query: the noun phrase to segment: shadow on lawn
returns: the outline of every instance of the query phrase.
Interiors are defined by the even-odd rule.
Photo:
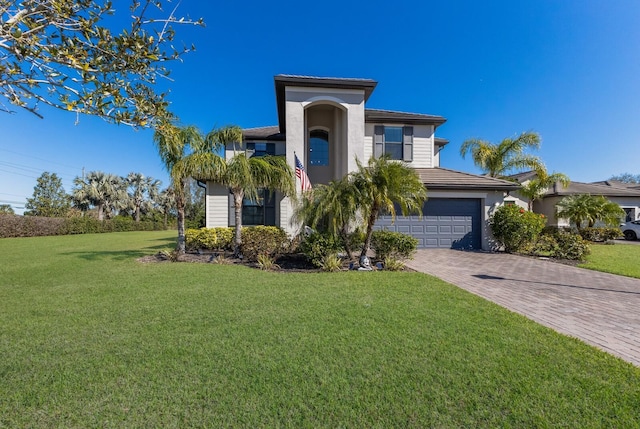
[[[142,249],[140,250],[101,251],[81,252],[72,252],[64,253],[67,255],[76,256],[81,259],[89,261],[104,260],[108,259],[111,260],[120,261],[138,258],[149,255],[151,253]],[[150,247],[145,249],[151,249]]]
[[[109,259],[119,261],[130,259],[137,259],[155,253],[160,250],[173,250],[176,246],[176,238],[160,238],[162,239],[153,240],[161,243],[161,244],[146,246],[142,248],[133,250],[121,250],[103,251],[99,250],[87,252],[67,252],[66,255],[76,256],[82,259],[92,261]]]

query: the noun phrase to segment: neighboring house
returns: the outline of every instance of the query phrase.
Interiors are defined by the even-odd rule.
[[[343,177],[356,169],[356,158],[365,164],[371,156],[389,155],[394,159],[402,160],[415,169],[427,187],[429,198],[424,208],[424,216],[398,216],[393,224],[388,217],[381,218],[376,228],[387,228],[413,235],[419,240],[419,247],[432,247],[489,249],[491,245],[487,222],[490,213],[504,201],[505,196],[520,187],[512,182],[440,168],[440,152],[449,141],[435,136],[435,130],[447,120],[439,116],[364,108],[378,82],[367,79],[324,78],[303,76],[278,75],[274,78],[279,126],[243,129],[246,150],[256,156],[268,154],[285,156],[292,169],[296,155],[305,168],[312,185],[325,184]],[[298,232],[300,225],[293,225],[290,220],[293,210],[291,199],[278,194],[271,196],[265,193],[259,201],[245,201],[243,208],[243,225],[279,225],[292,235]],[[228,190],[212,182],[207,182],[206,215],[206,227],[234,226],[234,209]],[[230,157],[241,148],[228,146],[225,155]]]
[[[548,189],[540,200],[534,201],[533,208],[534,212],[544,214],[548,219],[548,225],[553,226],[569,226],[568,220],[555,218],[556,204],[563,198],[571,195],[588,194],[596,196],[603,196],[620,206],[626,213],[626,221],[640,219],[640,189],[638,184],[627,184],[615,181],[604,181],[589,183],[571,181],[569,186],[565,187],[557,182],[552,188]],[[523,185],[536,176],[535,172],[530,171],[509,176],[509,178]],[[513,194],[519,199],[515,202],[523,207],[527,207],[527,200],[516,192]]]

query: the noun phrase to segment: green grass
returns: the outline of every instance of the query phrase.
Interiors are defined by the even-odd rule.
[[[386,427],[638,427],[640,423],[640,369],[571,338],[567,338],[436,279],[419,273],[360,272],[299,274],[268,273],[246,267],[206,264],[139,264],[134,258],[173,246],[173,233],[146,232],[0,240],[0,427]]]
[[[579,265],[584,268],[631,277],[640,278],[640,245],[624,244],[609,245],[597,244],[591,244],[591,253],[587,258],[586,263]]]

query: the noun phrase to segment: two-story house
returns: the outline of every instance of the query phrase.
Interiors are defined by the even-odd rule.
[[[302,163],[312,184],[324,184],[343,177],[356,169],[356,158],[364,163],[372,156],[389,155],[394,159],[402,160],[415,169],[427,187],[428,197],[423,216],[398,216],[393,223],[389,217],[382,217],[376,226],[414,235],[419,241],[419,247],[444,247],[448,248],[487,249],[491,247],[487,221],[493,209],[503,203],[505,196],[519,187],[512,182],[440,168],[440,153],[449,141],[435,136],[436,129],[447,120],[440,116],[365,108],[365,104],[377,85],[375,80],[278,75],[274,78],[279,125],[243,130],[245,149],[255,156],[266,154],[285,156],[290,166],[294,167],[296,156]],[[291,199],[278,194],[271,196],[266,193],[259,201],[245,201],[243,208],[243,225],[279,225],[292,235],[301,227],[291,223],[293,208]],[[207,185],[206,210],[206,227],[234,226],[234,208],[228,189],[209,181]],[[239,147],[226,147],[226,156],[230,158]]]

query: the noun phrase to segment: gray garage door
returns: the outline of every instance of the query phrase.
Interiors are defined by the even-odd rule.
[[[481,207],[479,199],[457,199],[431,198],[425,203],[422,219],[418,216],[397,216],[395,222],[391,224],[391,216],[381,216],[376,225],[376,229],[384,229],[396,231],[411,235],[418,239],[418,248],[425,248],[481,249]]]

